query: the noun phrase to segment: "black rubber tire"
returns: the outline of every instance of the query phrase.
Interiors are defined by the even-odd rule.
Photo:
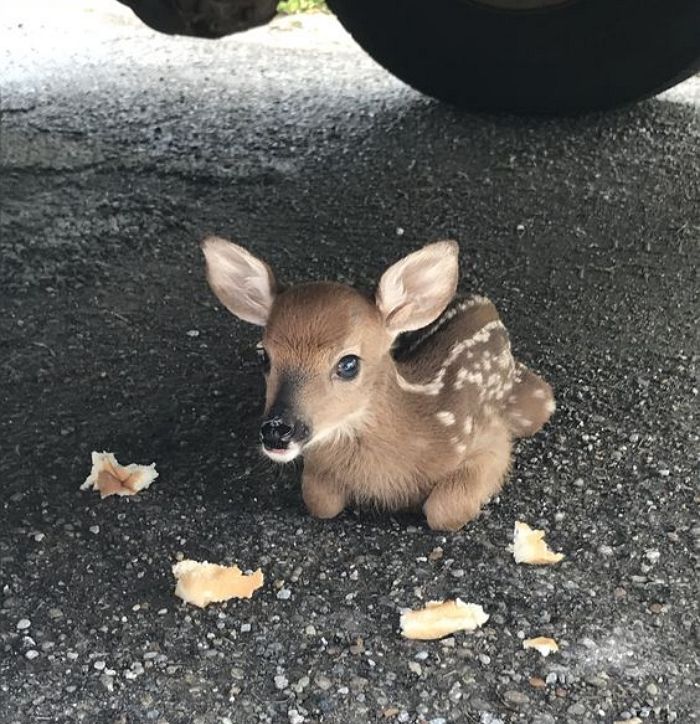
[[[635,101],[664,90],[700,70],[700,0],[570,0],[561,4],[527,11],[497,9],[477,0],[328,0],[332,10],[363,49],[390,72],[419,91],[469,110],[564,114],[606,109]]]

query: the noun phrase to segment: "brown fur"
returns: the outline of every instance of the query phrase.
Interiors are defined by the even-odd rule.
[[[431,528],[456,530],[475,517],[484,503],[499,490],[511,464],[512,438],[535,434],[555,409],[550,386],[512,358],[508,336],[491,302],[475,296],[445,314],[400,363],[391,354],[397,333],[436,319],[449,301],[456,284],[456,248],[434,244],[396,264],[382,277],[376,303],[348,286],[325,282],[297,285],[275,295],[272,278],[268,312],[262,342],[272,362],[267,381],[266,411],[275,402],[283,379],[294,379],[294,410],[312,423],[313,435],[303,449],[304,465],[302,495],[310,513],[321,518],[335,517],[350,503],[371,504],[391,510],[422,505]],[[340,380],[331,373],[338,360],[349,353],[361,358],[361,373],[355,381]],[[240,309],[240,295],[233,300],[220,291],[225,285],[205,244],[211,284],[228,307]],[[256,314],[259,308],[258,287],[270,271],[261,266],[259,278],[254,279]],[[231,250],[217,246],[216,253],[227,254]]]

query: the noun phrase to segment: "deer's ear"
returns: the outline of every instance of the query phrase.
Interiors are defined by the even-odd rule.
[[[243,248],[233,243],[217,237],[208,237],[201,244],[206,261],[207,275],[210,286],[223,305],[236,316],[243,320],[259,326],[265,326],[276,294],[276,283],[274,275],[268,265]]]
[[[376,304],[384,318],[387,329],[394,335],[404,332],[419,329],[434,321],[445,309],[455,294],[458,280],[458,244],[453,241],[441,241],[429,245],[405,257],[390,267],[382,276],[376,295]]]

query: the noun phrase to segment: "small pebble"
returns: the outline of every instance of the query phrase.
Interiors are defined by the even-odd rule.
[[[429,553],[428,558],[431,561],[435,561],[440,560],[443,556],[444,551],[441,546],[437,546]]]
[[[315,679],[315,683],[317,687],[324,691],[328,690],[332,686],[332,682],[326,676],[322,675],[318,675]]]
[[[283,690],[287,688],[289,682],[286,676],[282,675],[277,675],[274,677],[274,681],[275,687],[279,690]]]
[[[514,690],[507,690],[504,694],[504,699],[508,702],[517,706],[527,704],[529,701],[529,697],[521,692]]]
[[[89,527],[89,531],[94,534],[98,534],[100,531],[100,526],[98,525],[94,525]]]
[[[25,653],[25,657],[30,660],[36,659],[39,655],[39,654],[38,650],[30,649]]]
[[[419,677],[422,673],[422,668],[420,664],[414,661],[412,661],[408,663],[408,667],[410,671],[411,671]]]
[[[291,596],[291,590],[286,588],[281,588],[277,593],[276,595],[277,599],[284,600],[288,600]]]
[[[654,697],[658,695],[659,691],[657,686],[652,682],[652,683],[648,684],[646,688],[646,692],[651,696]]]
[[[17,622],[16,627],[19,630],[24,630],[28,629],[31,625],[31,621],[29,619],[23,618]]]

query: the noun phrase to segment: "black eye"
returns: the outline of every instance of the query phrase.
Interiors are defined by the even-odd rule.
[[[265,349],[260,345],[256,347],[256,351],[259,362],[264,372],[267,373],[270,368],[270,360],[268,355]]]
[[[336,373],[338,377],[344,380],[349,380],[353,379],[358,375],[360,367],[360,359],[354,355],[349,355],[342,357],[336,366]]]

